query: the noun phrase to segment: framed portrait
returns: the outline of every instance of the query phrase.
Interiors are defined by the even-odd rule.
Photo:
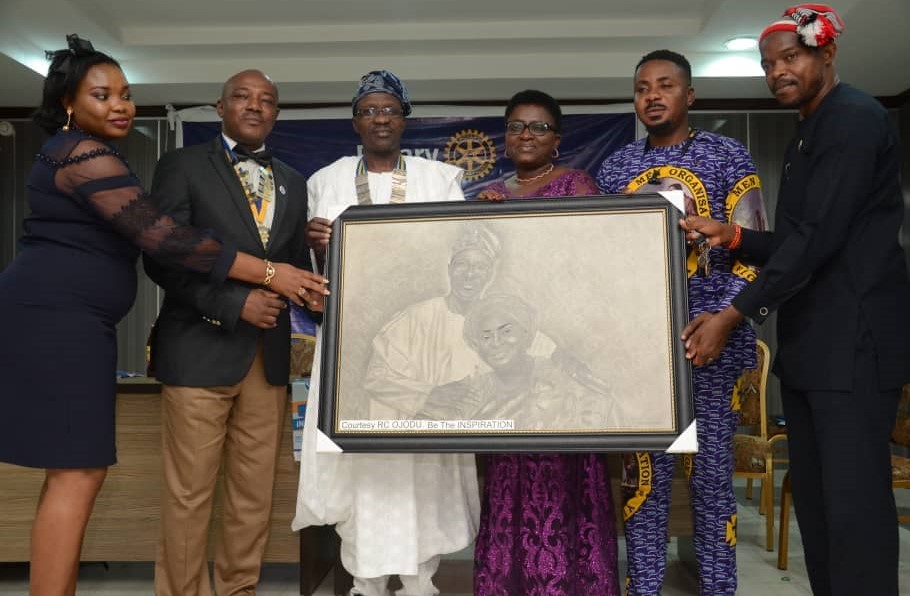
[[[331,290],[324,313],[319,428],[342,449],[357,452],[515,452],[665,450],[693,421],[691,373],[679,335],[687,321],[686,246],[677,222],[681,213],[659,194],[514,200],[497,203],[477,201],[350,207],[335,220],[326,265]]]

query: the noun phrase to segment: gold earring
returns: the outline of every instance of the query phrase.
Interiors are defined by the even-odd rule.
[[[71,123],[71,119],[73,111],[72,107],[68,107],[66,111],[67,113],[67,120],[65,124],[62,128],[63,132],[68,132],[70,129]]]

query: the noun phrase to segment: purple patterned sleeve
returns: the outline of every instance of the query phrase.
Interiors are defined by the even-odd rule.
[[[596,179],[600,191],[606,194],[610,194],[614,192],[612,188],[612,182],[614,178],[610,172],[611,158],[607,158],[602,164],[597,174]]]
[[[508,197],[510,194],[506,186],[503,181],[499,180],[483,188],[482,191],[486,191],[488,190],[497,192],[502,194]]]
[[[625,149],[620,149],[605,160],[598,171],[596,178],[596,182],[600,191],[605,194],[615,194],[624,193],[627,181],[624,177],[621,171],[622,154]]]
[[[723,138],[728,154],[724,176],[727,207],[726,211],[728,220],[752,229],[764,229],[764,207],[760,183],[755,165],[746,147],[734,139]],[[724,308],[730,305],[736,296],[757,274],[756,268],[734,259],[732,263],[732,274],[724,295],[719,301],[719,307]]]
[[[718,312],[731,305],[733,300],[739,293],[749,282],[745,279],[736,275],[728,275],[729,282],[723,296],[719,299],[717,304],[718,308]]]
[[[597,184],[585,170],[573,170],[568,176],[571,186],[571,192],[567,192],[567,196],[584,196],[600,194]]]

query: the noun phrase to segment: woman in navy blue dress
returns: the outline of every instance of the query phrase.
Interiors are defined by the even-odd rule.
[[[69,48],[54,53],[35,121],[53,135],[42,148],[28,180],[29,214],[18,254],[0,277],[0,325],[5,339],[0,346],[0,461],[47,470],[32,531],[31,556],[31,596],[74,594],[83,534],[108,466],[115,463],[114,420],[116,352],[116,324],[131,309],[136,291],[136,259],[141,249],[152,256],[208,275],[216,282],[229,277],[263,286],[301,305],[301,297],[325,294],[323,277],[287,264],[273,263],[237,251],[207,233],[179,225],[155,209],[129,167],[109,141],[127,136],[136,110],[119,63],[76,36],[68,36]],[[260,326],[274,326],[274,319],[265,319]]]

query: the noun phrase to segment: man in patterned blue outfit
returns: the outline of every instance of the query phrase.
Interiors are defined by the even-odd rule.
[[[634,96],[636,113],[648,132],[647,138],[636,141],[612,154],[601,166],[596,182],[605,193],[636,193],[680,189],[685,195],[686,212],[725,221],[733,221],[747,228],[764,229],[764,211],[757,172],[747,149],[736,140],[688,126],[688,109],[694,100],[690,64],[683,55],[662,49],[644,56],[635,69]],[[736,503],[732,485],[732,438],[739,420],[731,400],[733,388],[744,368],[755,366],[755,333],[748,324],[741,324],[731,331],[725,348],[694,361],[693,382],[699,451],[685,462],[690,481],[701,595],[735,594],[736,586]],[[660,593],[665,571],[667,530],[674,457],[665,453],[627,454],[623,477],[625,531],[629,564],[627,582],[627,596],[653,596]],[[750,279],[754,279],[756,271],[732,259],[729,247],[691,248],[687,264],[689,311],[691,320],[724,309]]]

